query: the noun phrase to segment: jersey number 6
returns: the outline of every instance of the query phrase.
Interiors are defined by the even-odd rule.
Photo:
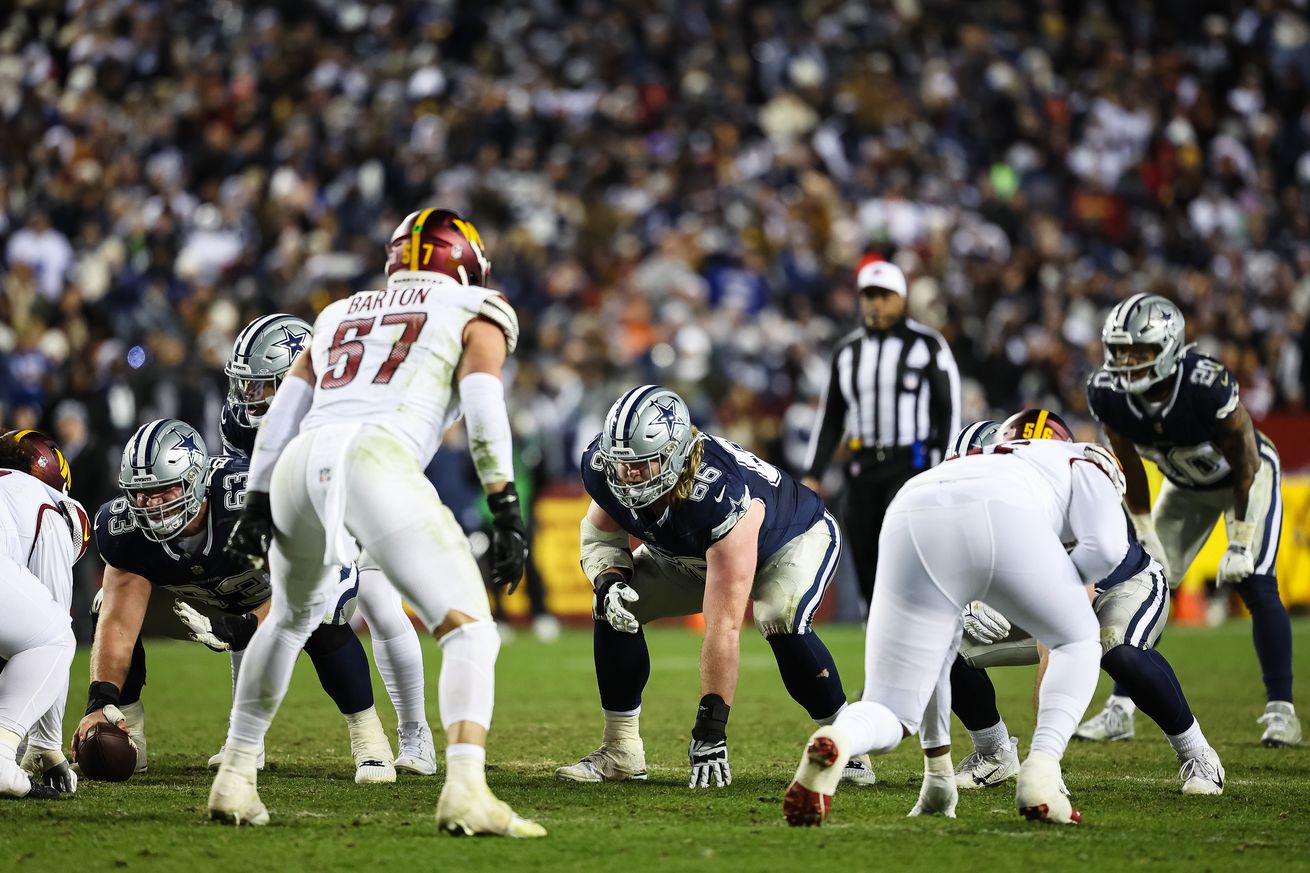
[[[339,388],[349,384],[356,378],[366,349],[362,338],[372,332],[379,318],[346,320],[338,326],[328,353],[328,368],[319,385],[323,389]],[[386,314],[380,318],[380,325],[385,326],[401,324],[404,328],[400,336],[393,344],[387,357],[372,380],[373,384],[388,384],[399,366],[404,362],[427,320],[427,314],[420,312]]]

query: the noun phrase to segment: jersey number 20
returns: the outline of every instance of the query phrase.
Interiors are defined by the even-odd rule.
[[[427,320],[427,314],[420,312],[386,314],[379,318],[355,319],[342,322],[337,328],[328,352],[328,370],[321,379],[320,388],[329,389],[342,387],[353,382],[357,375],[366,349],[362,338],[370,333],[379,322],[383,326],[404,325],[403,331],[372,380],[372,384],[388,384],[401,364],[408,356]]]

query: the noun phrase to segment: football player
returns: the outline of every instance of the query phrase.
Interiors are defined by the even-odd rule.
[[[62,752],[62,721],[75,642],[69,615],[72,592],[72,567],[86,550],[90,532],[89,519],[79,503],[67,496],[69,468],[55,441],[35,430],[12,431],[0,437],[0,581],[4,607],[0,612],[0,767],[0,796],[46,799],[76,790],[77,780]],[[21,766],[14,759],[24,736],[28,742]]]
[[[1275,569],[1282,519],[1280,459],[1271,440],[1255,429],[1239,398],[1238,383],[1223,365],[1185,345],[1183,314],[1174,303],[1157,295],[1137,294],[1111,309],[1102,331],[1106,363],[1092,375],[1087,388],[1090,410],[1102,425],[1125,470],[1127,507],[1141,544],[1162,564],[1171,588],[1178,585],[1221,516],[1225,519],[1229,544],[1219,564],[1217,584],[1235,587],[1252,615],[1253,638],[1266,692],[1266,709],[1257,722],[1265,727],[1260,741],[1267,746],[1290,746],[1301,742],[1301,728],[1292,701],[1292,639],[1288,615],[1279,595]],[[1132,701],[1119,687],[1102,712],[1081,727],[1078,734],[1085,739],[1126,739],[1132,736]],[[1153,460],[1165,478],[1152,508],[1141,456]]]
[[[605,729],[600,747],[575,764],[557,769],[559,779],[587,782],[638,780],[648,777],[638,715],[651,664],[642,626],[657,618],[704,613],[705,633],[700,662],[700,699],[689,745],[690,787],[723,787],[731,783],[726,727],[738,679],[739,638],[748,603],[753,605],[755,625],[773,649],[785,687],[818,724],[829,724],[847,704],[836,665],[811,623],[835,569],[842,548],[838,528],[816,493],[731,441],[700,432],[691,422],[686,403],[670,389],[647,384],[624,393],[610,408],[601,431],[582,456],[582,482],[592,501],[580,526],[581,566],[594,587],[594,659]],[[848,779],[870,785],[874,776],[866,758],[847,763]],[[629,536],[643,543],[633,552]]]
[[[222,821],[260,825],[269,819],[257,793],[256,753],[288,685],[297,645],[313,630],[314,617],[333,596],[332,567],[363,552],[378,564],[439,641],[443,653],[438,695],[447,738],[447,775],[437,807],[437,825],[447,833],[539,837],[546,832],[495,797],[485,780],[485,745],[494,706],[494,667],[500,644],[482,578],[467,538],[424,474],[446,428],[461,412],[466,417],[470,446],[493,516],[492,583],[516,586],[522,577],[528,545],[513,477],[512,443],[501,371],[518,338],[517,317],[503,296],[483,286],[491,268],[474,225],[449,210],[426,209],[409,214],[393,233],[387,247],[386,288],[361,291],[327,306],[316,319],[310,352],[297,357],[261,425],[252,455],[249,498],[228,549],[251,567],[270,566],[276,595],[272,612],[253,639],[240,680],[224,758],[208,798],[211,816]]]
[[[269,611],[270,588],[267,574],[240,566],[222,552],[247,493],[248,464],[244,459],[209,456],[202,437],[193,427],[175,419],[161,419],[142,425],[125,446],[118,478],[124,494],[100,507],[94,522],[95,543],[106,566],[90,666],[91,677],[86,714],[78,726],[74,747],[111,706],[121,710],[138,748],[138,770],[143,767],[144,708],[139,697],[145,678],[144,663],[136,670],[130,669],[148,602],[155,587],[210,606],[222,614],[223,638],[231,643],[234,673],[239,671],[239,654]],[[347,720],[358,783],[391,782],[396,779],[390,748],[374,707],[367,657],[349,624],[357,581],[352,566],[338,566],[333,600],[319,613],[313,635],[304,644],[324,688]]]
[[[838,781],[838,763],[856,752],[890,753],[904,737],[920,730],[926,768],[919,799],[910,814],[954,814],[958,793],[950,758],[950,672],[961,636],[961,609],[982,595],[1029,630],[1050,650],[1030,752],[1017,774],[1016,807],[1025,818],[1071,824],[1081,819],[1062,789],[1060,758],[1095,689],[1100,651],[1097,622],[1084,588],[1110,575],[1129,548],[1115,484],[1056,415],[1044,409],[1019,412],[1000,426],[996,444],[913,477],[892,502],[880,534],[879,585],[874,589],[867,632],[865,686],[862,700],[847,707],[832,724],[812,733],[784,802],[784,814],[791,825],[819,825],[826,818]],[[1076,543],[1067,553],[1062,539]]]
[[[1094,587],[1093,607],[1101,628],[1102,668],[1125,687],[1165,733],[1180,762],[1179,780],[1183,794],[1222,794],[1225,772],[1218,756],[1206,740],[1169,662],[1155,648],[1168,615],[1169,594],[1162,569],[1130,533],[1129,552],[1116,569]],[[951,673],[952,709],[968,730],[975,749],[956,766],[956,784],[961,790],[996,786],[1019,773],[1017,739],[1010,736],[997,708],[995,692],[985,667],[1036,664],[1040,661],[1037,641],[980,600],[970,603],[963,613],[964,637]],[[990,444],[998,427],[995,422],[979,422],[964,429],[952,444],[947,460]],[[1123,473],[1114,455],[1089,443],[1085,454],[1110,474],[1118,492],[1123,494]]]
[[[436,773],[435,747],[425,714],[423,659],[419,638],[400,597],[375,564],[360,564],[357,606],[367,624],[377,667],[397,714],[399,747],[395,770],[426,775]],[[229,391],[221,416],[221,432],[225,455],[250,458],[257,430],[276,391],[297,355],[310,344],[311,328],[307,322],[287,314],[274,314],[253,320],[237,335],[225,372],[229,379]],[[222,754],[212,757],[210,766],[217,768]]]

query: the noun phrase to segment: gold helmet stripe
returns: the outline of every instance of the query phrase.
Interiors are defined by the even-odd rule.
[[[421,234],[427,219],[436,209],[434,208],[429,208],[422,211],[414,222],[411,235],[410,260],[409,270],[419,270],[419,262],[420,242]]]

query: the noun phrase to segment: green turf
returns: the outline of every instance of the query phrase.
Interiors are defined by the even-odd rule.
[[[1310,849],[1310,748],[1267,750],[1257,744],[1262,697],[1247,624],[1235,623],[1214,631],[1171,630],[1162,648],[1173,661],[1208,736],[1225,761],[1229,782],[1221,798],[1184,798],[1177,793],[1175,757],[1156,728],[1139,714],[1137,740],[1109,745],[1076,744],[1065,758],[1065,777],[1087,821],[1078,828],[1039,827],[1018,819],[1007,788],[964,795],[957,820],[904,818],[917,796],[921,759],[912,741],[877,763],[878,787],[840,790],[829,825],[817,830],[789,830],[780,817],[780,798],[811,725],[782,688],[767,645],[752,634],[744,645],[742,679],[729,730],[735,781],[728,790],[692,792],[686,788],[685,745],[697,698],[697,636],[676,629],[650,632],[653,675],[646,694],[643,732],[653,779],[647,784],[577,785],[554,782],[551,770],[590,751],[600,739],[589,633],[571,632],[549,647],[524,634],[502,649],[489,781],[501,797],[547,826],[551,836],[540,841],[456,840],[436,834],[432,819],[438,778],[405,777],[393,786],[354,786],[344,723],[321,692],[304,658],[268,742],[269,769],[261,777],[261,794],[274,819],[268,828],[233,830],[206,821],[207,758],[222,741],[229,697],[227,660],[196,645],[163,641],[149,645],[148,721],[150,773],[124,784],[85,783],[75,797],[44,803],[15,801],[0,804],[0,870],[140,869],[190,871],[345,870],[734,870],[867,869],[1044,871],[1088,864],[1095,869],[1305,869]],[[1007,722],[1026,741],[1031,721],[1031,669],[993,670]],[[821,628],[851,689],[861,680],[862,635],[852,628]],[[1310,652],[1310,623],[1295,624],[1298,653]],[[74,667],[76,699],[87,671],[84,651]],[[395,721],[378,683],[379,708],[389,728]],[[427,643],[429,676],[436,677],[437,649]],[[435,685],[427,706],[437,726]],[[1108,687],[1104,678],[1094,709]]]

